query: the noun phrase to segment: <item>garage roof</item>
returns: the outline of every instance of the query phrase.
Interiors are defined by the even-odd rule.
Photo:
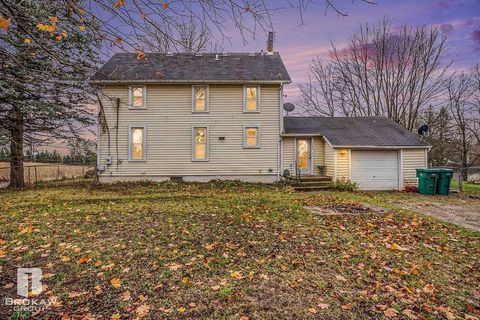
[[[429,147],[429,145],[418,138],[418,136],[395,122],[386,117],[377,116],[373,117],[284,117],[284,134],[289,135],[314,135],[316,134],[324,136],[333,147]]]

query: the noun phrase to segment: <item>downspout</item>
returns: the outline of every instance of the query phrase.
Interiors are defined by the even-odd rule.
[[[283,142],[282,135],[284,130],[283,117],[283,108],[282,110],[283,102],[283,84],[280,85],[279,94],[279,100],[280,104],[279,109],[279,126],[280,130],[279,139],[279,144],[278,150],[279,148],[279,154],[277,160],[277,166],[278,164],[277,173],[277,180],[280,181],[281,177],[281,172],[283,168]]]

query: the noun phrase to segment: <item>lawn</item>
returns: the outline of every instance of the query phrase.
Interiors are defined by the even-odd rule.
[[[41,267],[43,272],[44,291],[39,297],[48,297],[56,302],[45,310],[29,316],[36,318],[129,319],[137,318],[156,319],[369,319],[373,318],[438,319],[475,319],[480,316],[480,234],[402,209],[387,201],[390,196],[398,197],[401,193],[342,193],[338,192],[298,193],[281,187],[234,183],[187,184],[151,184],[145,183],[95,187],[85,185],[54,187],[18,192],[0,191],[0,286],[3,297],[16,297],[16,267]],[[19,318],[30,315],[24,312],[15,312],[0,301],[0,319]],[[313,206],[352,214],[323,216],[307,211],[303,206]],[[387,206],[388,212],[370,212],[361,203]]]
[[[471,193],[480,194],[480,184],[469,183],[463,182],[462,184],[463,192]],[[452,180],[450,186],[454,189],[459,190],[458,184],[458,180]]]

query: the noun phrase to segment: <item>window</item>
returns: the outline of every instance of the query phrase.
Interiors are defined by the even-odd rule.
[[[258,126],[245,126],[244,129],[244,148],[260,148],[260,127]]]
[[[244,89],[244,102],[243,111],[246,112],[259,112],[260,108],[259,107],[259,91],[260,91],[258,86],[245,86]]]
[[[192,161],[208,161],[209,145],[209,140],[208,127],[203,127],[197,126],[199,127],[193,127],[192,134]]]
[[[129,131],[129,161],[146,161],[145,134],[145,126],[130,126]]]
[[[209,104],[208,98],[209,90],[208,86],[193,86],[192,93],[193,98],[192,99],[192,112],[208,112],[209,107],[208,102]]]
[[[145,109],[146,107],[146,87],[144,86],[136,86],[134,87],[130,87],[129,90],[129,108],[134,109]]]

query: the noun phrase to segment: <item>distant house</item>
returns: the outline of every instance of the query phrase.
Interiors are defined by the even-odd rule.
[[[291,175],[319,175],[319,166],[326,165],[326,174],[335,179],[345,178],[358,182],[362,189],[401,189],[404,184],[416,183],[415,168],[426,167],[428,146],[413,134],[390,120],[380,117],[354,118],[286,117],[283,111],[283,86],[291,81],[279,54],[275,52],[256,53],[160,54],[146,54],[144,59],[138,61],[135,54],[121,53],[114,55],[90,80],[98,86],[101,104],[100,123],[98,130],[98,164],[101,182],[133,180],[150,180],[161,181],[175,179],[190,181],[206,181],[214,179],[236,179],[255,182],[270,183],[281,179],[287,169]]]

